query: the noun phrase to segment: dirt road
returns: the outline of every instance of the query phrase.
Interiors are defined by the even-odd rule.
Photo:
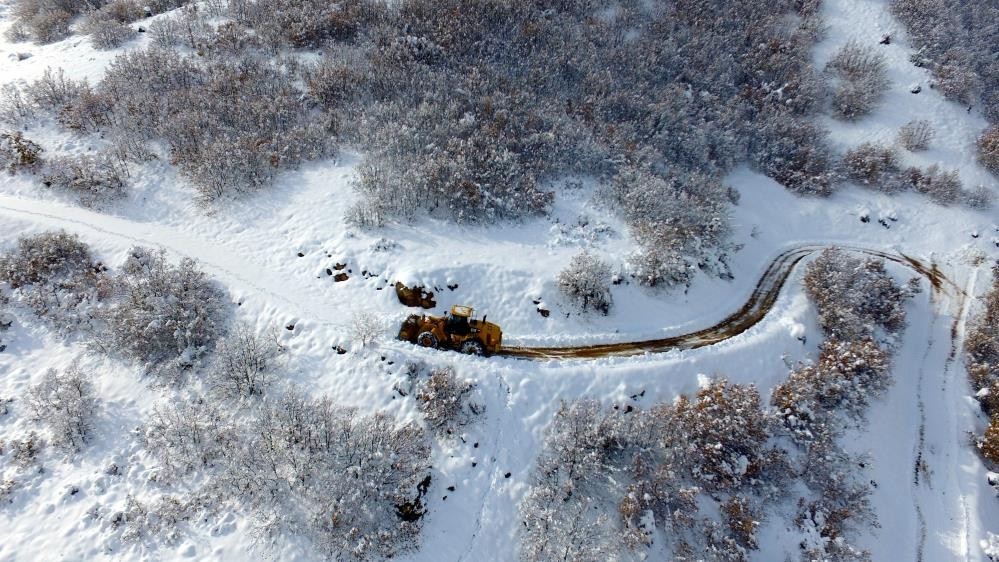
[[[528,359],[564,359],[568,358],[587,359],[611,356],[627,356],[654,353],[677,349],[690,349],[708,346],[741,334],[762,320],[772,308],[791,273],[805,257],[834,246],[822,245],[802,245],[786,250],[775,258],[761,277],[747,302],[739,309],[715,325],[691,333],[650,340],[566,347],[503,347],[499,355]],[[956,291],[962,290],[948,280],[935,264],[929,264],[910,256],[850,246],[835,246],[841,249],[887,260],[905,266],[928,280],[935,291],[943,291],[945,286]]]

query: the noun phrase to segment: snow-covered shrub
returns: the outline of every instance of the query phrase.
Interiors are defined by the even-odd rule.
[[[92,437],[93,421],[98,404],[96,393],[89,374],[81,370],[77,365],[73,365],[60,375],[53,368],[46,372],[39,383],[31,387],[27,394],[26,401],[34,419],[42,422],[48,427],[53,445],[75,452],[80,451]]]
[[[344,132],[368,148],[366,161],[374,170],[356,182],[365,203],[352,214],[376,225],[383,217],[409,219],[423,211],[459,221],[480,221],[545,213],[551,200],[544,186],[570,172],[607,179],[631,165],[720,176],[751,154],[753,163],[799,192],[828,192],[831,167],[821,129],[801,133],[809,115],[817,111],[822,85],[806,54],[816,38],[816,13],[812,4],[780,0],[752,3],[721,3],[693,18],[688,14],[699,9],[669,2],[654,12],[629,1],[610,17],[596,17],[590,2],[569,2],[552,11],[531,3],[479,4],[409,0],[399,9],[378,14],[376,26],[367,16],[357,18],[359,33],[343,40],[348,46],[334,50],[328,77],[311,88],[326,107],[356,109],[361,118],[343,121]],[[358,57],[358,43],[368,50]]]
[[[825,435],[809,444],[802,472],[803,479],[812,493],[811,500],[801,500],[795,522],[804,536],[801,546],[801,562],[820,560],[834,562],[871,562],[870,553],[853,543],[851,537],[856,535],[869,533],[871,528],[878,526],[877,514],[874,510],[870,500],[872,489],[870,484],[862,479],[859,468],[867,463],[868,459],[847,453],[840,447],[832,436]]]
[[[978,158],[982,165],[999,176],[999,125],[993,125],[984,132],[977,142],[978,150]]]
[[[141,6],[134,0],[114,0],[95,10],[88,12],[80,26],[80,32],[91,35],[90,39],[93,46],[98,49],[111,49],[119,46],[136,35],[136,31],[127,25],[145,16],[145,8]]]
[[[94,14],[99,14],[96,19],[109,19],[123,23],[130,23],[146,17],[146,8],[157,13],[165,9],[164,2],[155,2],[148,4],[141,4],[136,0],[111,0],[93,12],[87,14],[87,20],[93,19]]]
[[[520,543],[521,558],[525,560],[606,560],[621,550],[608,506],[601,506],[601,485],[607,482],[600,475],[611,466],[609,459],[620,454],[624,444],[619,440],[621,413],[605,411],[597,401],[585,400],[562,404],[552,423],[532,476],[531,487],[519,507],[524,524]]]
[[[303,161],[328,156],[332,151],[330,119],[310,112],[296,79],[296,66],[291,60],[273,64],[250,55],[207,57],[183,56],[172,50],[149,49],[123,53],[112,62],[102,80],[95,88],[96,95],[107,101],[116,117],[112,125],[147,140],[163,139],[168,147],[171,160],[209,202],[228,195],[249,192],[269,184],[280,170],[294,167]],[[128,113],[128,119],[117,118],[119,113]],[[134,107],[144,108],[141,112],[130,111]]]
[[[964,203],[971,209],[986,210],[991,208],[994,204],[996,198],[995,193],[984,185],[979,185],[974,188],[964,191],[963,196]]]
[[[292,392],[267,408],[249,429],[245,477],[249,485],[242,494],[251,505],[258,505],[258,516],[268,531],[305,535],[320,552],[327,556],[340,556],[346,560],[360,560],[375,557],[393,557],[412,548],[416,543],[423,513],[421,498],[429,485],[430,444],[425,431],[413,424],[400,426],[392,417],[383,414],[360,415],[355,411],[337,406],[328,399],[310,399]]]
[[[28,119],[34,115],[35,110],[34,106],[23,91],[16,85],[12,83],[7,83],[0,86],[0,122],[16,126],[22,126]]]
[[[30,39],[38,43],[48,43],[56,41],[69,35],[72,18],[92,7],[86,0],[18,0],[12,3],[11,10],[15,21],[7,33],[8,38],[13,41],[20,41]]]
[[[271,386],[279,358],[284,349],[274,334],[257,335],[246,327],[241,326],[222,337],[218,340],[205,376],[208,386],[222,396],[229,399],[258,396],[266,393]]]
[[[177,14],[171,14],[158,19],[150,24],[148,32],[154,45],[158,47],[171,47],[184,46],[191,49],[199,49],[208,44],[213,30],[204,17],[203,11],[197,9],[195,5],[187,5]]]
[[[106,152],[97,155],[55,156],[47,160],[40,174],[40,181],[47,187],[69,192],[80,197],[81,202],[87,205],[92,205],[123,197],[126,193],[128,172],[118,159]]]
[[[772,116],[760,116],[760,122],[754,124],[758,138],[750,154],[750,161],[765,174],[793,192],[805,195],[827,196],[832,193],[837,179],[833,154],[825,139],[828,133],[807,119],[792,115],[776,114]]]
[[[884,55],[870,48],[863,46],[856,42],[849,42],[840,49],[827,64],[826,68],[837,80],[838,84],[833,96],[833,111],[839,117],[852,120],[868,114],[873,110],[888,86],[887,67]]]
[[[14,321],[14,317],[6,310],[10,299],[0,291],[0,353],[6,350],[8,345],[5,339],[5,333],[10,329]],[[4,398],[0,395],[0,416],[7,414],[7,407]]]
[[[743,553],[747,550],[753,550],[757,548],[756,531],[762,516],[750,500],[741,496],[734,496],[722,503],[721,508],[728,531],[726,534],[737,547],[737,552]]]
[[[61,231],[54,231],[28,236],[23,236],[18,239],[16,249],[0,256],[0,279],[16,289],[29,284],[45,284],[62,277],[72,277],[92,269],[94,263],[88,246],[79,240],[78,236]]]
[[[120,296],[100,311],[105,326],[98,338],[98,345],[105,350],[155,365],[159,364],[188,368],[212,348],[226,328],[228,299],[225,291],[200,270],[194,260],[185,258],[175,265],[166,261],[165,252],[136,247],[132,249],[120,272],[114,279],[115,293]]]
[[[999,416],[993,416],[978,444],[979,452],[988,460],[993,463],[999,464]]]
[[[429,426],[440,437],[450,436],[473,421],[484,412],[484,406],[473,401],[476,385],[472,382],[457,376],[453,369],[449,368],[433,369],[427,378],[418,384],[415,396]]]
[[[46,67],[42,77],[24,87],[24,97],[37,109],[51,111],[59,111],[79,98],[84,90],[88,88],[86,81],[77,81],[66,77],[63,69],[54,70]]]
[[[283,47],[319,49],[350,40],[364,26],[384,9],[379,3],[354,0],[333,4],[320,0],[259,0],[242,4],[242,8],[233,14],[239,22],[254,28],[271,47]]]
[[[138,33],[128,25],[113,18],[107,16],[99,11],[89,14],[81,27],[82,32],[89,35],[92,45],[96,48],[106,50],[116,48],[134,37]]]
[[[906,27],[915,45],[920,47],[914,62],[930,69],[936,77],[935,85],[948,98],[966,105],[978,104],[987,118],[993,123],[999,122],[999,74],[995,70],[994,46],[996,25],[999,25],[999,13],[992,4],[960,0],[891,0],[891,11]]]
[[[609,264],[588,252],[584,251],[573,257],[569,265],[558,274],[556,281],[561,293],[584,312],[591,310],[607,314],[613,302],[610,287],[612,272]]]
[[[167,545],[174,545],[182,539],[183,525],[212,507],[201,495],[162,495],[151,501],[140,501],[131,494],[127,494],[124,505],[120,511],[113,512],[110,517],[112,528],[120,532],[121,541],[126,544],[141,541],[160,541]]]
[[[782,417],[786,427],[794,438],[801,441],[810,441],[829,432],[834,432],[839,429],[840,420],[861,421],[871,401],[884,393],[892,381],[890,371],[890,356],[873,341],[867,339],[845,342],[830,340],[822,344],[819,357],[815,364],[802,366],[791,373],[786,381],[778,385],[773,391],[772,402]]]
[[[38,167],[41,162],[41,155],[42,149],[39,145],[27,138],[19,131],[0,131],[0,169],[5,169],[12,174],[21,170],[31,171]]]
[[[352,311],[350,320],[349,333],[350,337],[362,347],[366,347],[382,338],[385,334],[389,327],[387,319],[382,315],[370,309],[359,308]]]
[[[324,58],[315,67],[308,71],[306,79],[310,96],[323,107],[331,109],[338,109],[359,95],[362,91],[366,77],[361,71],[345,61],[337,60],[330,58]]]
[[[913,152],[927,149],[934,135],[934,130],[928,121],[924,120],[913,120],[900,128],[898,135],[898,142],[905,149]]]
[[[901,186],[897,176],[900,171],[898,156],[893,148],[869,143],[865,143],[847,151],[843,159],[843,164],[846,178],[862,185],[887,192],[897,191]]]
[[[965,104],[973,104],[979,96],[980,83],[974,68],[974,63],[969,52],[962,48],[952,48],[942,54],[932,69],[936,79],[934,84],[943,94],[947,98]]]
[[[989,415],[999,414],[999,380],[999,267],[993,273],[994,277],[993,286],[981,298],[981,308],[969,323],[964,345],[968,358],[966,363],[972,386],[981,396],[983,407]]]
[[[634,274],[641,283],[651,286],[671,287],[689,285],[693,273],[699,269],[722,275],[729,274],[726,262],[727,241],[730,231],[727,192],[717,179],[699,174],[669,174],[662,176],[647,170],[631,168],[624,171],[613,179],[610,196],[631,226],[632,235],[641,247],[641,251],[630,259]]]
[[[552,165],[525,157],[540,158],[541,153],[558,158],[558,152],[553,145],[557,137],[538,134],[528,128],[532,118],[540,125],[544,118],[514,106],[518,100],[498,97],[484,102],[474,114],[454,115],[458,108],[427,105],[414,108],[408,105],[396,104],[378,106],[381,114],[372,117],[379,127],[367,134],[378,152],[379,162],[357,178],[356,187],[365,199],[374,200],[392,217],[410,218],[422,209],[462,222],[486,221],[543,213],[552,200],[552,194],[542,188],[537,167]],[[526,153],[525,143],[530,144],[531,153]]]
[[[237,430],[229,414],[208,401],[201,399],[192,403],[180,401],[157,406],[143,427],[141,437],[144,447],[155,455],[160,463],[160,478],[167,481],[186,478],[191,472],[216,467],[223,467],[234,458],[240,445]]]
[[[109,282],[101,267],[95,263],[88,246],[81,242],[77,236],[61,232],[47,232],[36,235],[24,236],[18,239],[17,248],[0,256],[0,279],[15,289],[14,296],[62,333],[67,333],[76,328],[86,328],[89,324],[92,305],[109,294]]]
[[[27,467],[39,463],[39,456],[46,444],[33,430],[25,439],[12,440],[8,445],[12,452],[14,464],[21,467]]]
[[[554,419],[532,479],[531,488],[520,507],[525,526],[521,538],[521,557],[531,560],[600,560],[614,557],[626,549],[647,548],[655,529],[664,529],[671,538],[668,548],[677,560],[705,551],[709,560],[729,560],[725,556],[740,552],[743,560],[748,551],[756,549],[755,526],[767,506],[781,496],[780,487],[789,474],[786,453],[768,446],[773,428],[772,419],[760,405],[760,396],[754,388],[715,380],[691,399],[682,396],[675,404],[660,404],[648,410],[617,407],[605,410],[598,402],[585,400],[562,405]]]
[[[910,187],[917,192],[925,195],[938,204],[943,205],[951,205],[960,201],[964,192],[957,170],[944,171],[935,163],[924,169],[913,167],[907,168],[902,175],[902,179],[906,187]]]
[[[18,486],[18,482],[12,478],[8,478],[0,481],[0,505],[13,502],[12,497]],[[0,453],[2,453],[1,449]]]
[[[676,417],[685,438],[688,457],[685,469],[703,486],[715,490],[738,489],[748,482],[763,478],[770,462],[765,444],[770,434],[772,420],[761,408],[759,392],[752,386],[731,384],[723,380],[718,380],[699,390],[694,401],[681,397],[674,406]]]
[[[905,302],[909,293],[886,272],[883,260],[872,258],[860,258],[838,249],[830,249],[824,251],[808,265],[805,275],[806,292],[818,310],[819,324],[829,337],[848,342],[873,337],[878,327],[890,333],[900,331],[905,325]]]
[[[159,478],[168,483],[182,481],[193,483],[189,496],[176,498],[180,505],[227,506],[247,512],[258,523],[258,532],[274,541],[288,535],[302,536],[325,556],[346,560],[363,560],[397,556],[416,545],[424,511],[422,499],[430,484],[430,442],[425,432],[416,424],[401,425],[385,414],[366,415],[335,405],[329,398],[311,399],[292,389],[268,404],[262,404],[237,416],[205,399],[161,405],[142,431],[145,448],[160,462]]]

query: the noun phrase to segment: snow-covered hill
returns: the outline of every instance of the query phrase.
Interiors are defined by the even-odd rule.
[[[78,235],[106,265],[122,264],[132,246],[162,247],[172,260],[188,256],[229,291],[235,319],[259,333],[273,331],[287,350],[286,378],[312,396],[328,395],[337,403],[423,424],[417,402],[397,389],[407,387],[406,362],[450,367],[475,383],[485,413],[455,440],[434,441],[420,547],[404,556],[408,560],[512,560],[518,557],[519,503],[527,492],[546,431],[562,401],[586,397],[643,408],[695,393],[711,376],[756,386],[765,398],[795,364],[815,359],[822,337],[797,268],[768,316],[745,333],[711,347],[635,357],[553,361],[471,357],[409,346],[390,337],[409,310],[397,301],[395,282],[436,288],[437,314],[456,304],[469,304],[503,326],[505,344],[548,346],[638,340],[686,333],[715,323],[740,308],[775,255],[797,244],[852,245],[912,256],[936,265],[953,284],[934,292],[929,285],[907,305],[908,325],[895,351],[894,384],[871,408],[866,425],[851,430],[843,441],[849,451],[871,455],[865,473],[875,485],[871,501],[881,526],[858,531],[874,561],[986,560],[983,542],[999,530],[999,506],[968,432],[979,434],[985,423],[966,380],[961,350],[965,324],[999,257],[999,216],[996,211],[940,206],[913,192],[891,195],[850,185],[828,198],[802,198],[745,166],[724,178],[742,196],[732,215],[731,280],[700,274],[687,291],[656,291],[628,282],[613,287],[614,308],[608,316],[578,314],[559,294],[554,278],[580,249],[591,249],[621,271],[636,245],[620,216],[593,197],[596,186],[589,179],[558,191],[550,216],[490,226],[457,225],[434,217],[365,231],[346,225],[343,217],[358,196],[351,188],[360,157],[346,152],[281,174],[274,187],[211,211],[193,202],[192,191],[169,164],[153,161],[133,170],[131,195],[113,206],[86,208],[23,174],[0,177],[0,250],[12,247],[19,236],[60,228]],[[179,559],[216,560],[319,559],[309,543],[292,535],[275,547],[265,543],[245,511],[199,513],[176,542],[123,541],[114,518],[132,495],[141,501],[161,494],[157,463],[139,441],[139,429],[158,405],[192,397],[197,389],[165,388],[142,376],[142,366],[94,351],[83,337],[60,337],[26,308],[15,306],[0,358],[0,400],[13,399],[0,419],[0,481],[16,478],[19,486],[0,510],[0,560]],[[899,127],[916,118],[930,121],[937,133],[929,151],[904,154],[906,165],[956,167],[964,184],[999,192],[998,180],[975,161],[974,141],[988,123],[929,88],[930,73],[907,62],[912,48],[883,0],[824,0],[823,15],[828,28],[813,56],[819,69],[850,38],[873,44],[886,32],[890,86],[878,111],[856,122],[823,121],[837,150],[869,141],[892,142]],[[25,474],[2,445],[40,429],[22,399],[49,369],[63,370],[73,363],[92,373],[100,404],[92,443],[79,455],[44,449],[39,470]],[[78,35],[47,45],[0,42],[0,82],[37,79],[49,66],[64,68],[69,76],[97,81],[117,51],[97,51]],[[796,557],[802,538],[791,507],[766,518],[750,560],[773,561]],[[42,123],[28,132],[48,152],[87,153],[105,142]],[[372,345],[360,346],[352,326],[360,314],[385,323],[384,335]],[[889,263],[889,272],[904,282],[913,272]],[[122,49],[142,49],[149,41],[141,35]],[[333,281],[339,263],[350,279]],[[11,23],[7,7],[0,30]]]

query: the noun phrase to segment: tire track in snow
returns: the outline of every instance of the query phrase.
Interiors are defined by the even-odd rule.
[[[540,360],[551,359],[589,359],[611,356],[630,356],[664,352],[676,349],[692,349],[712,345],[744,333],[762,320],[772,308],[794,269],[807,257],[826,249],[834,248],[879,258],[901,265],[926,278],[930,283],[934,295],[944,292],[946,287],[957,293],[964,291],[946,277],[934,263],[928,263],[902,253],[895,254],[854,245],[830,244],[801,244],[783,251],[771,262],[757,283],[751,296],[741,308],[715,325],[691,333],[651,340],[565,347],[503,347],[498,354],[520,358]]]
[[[487,499],[493,497],[493,492],[500,474],[500,460],[507,462],[505,449],[501,449],[499,445],[502,441],[505,427],[510,424],[509,419],[512,415],[511,404],[512,391],[507,380],[501,374],[497,374],[497,379],[500,384],[504,406],[503,410],[504,414],[502,418],[497,420],[498,429],[494,434],[490,455],[492,464],[491,474],[489,484],[480,499],[478,512],[476,518],[473,531],[464,552],[459,556],[458,561],[473,560],[472,552],[475,545],[475,541],[482,529],[482,520],[488,503]]]
[[[103,236],[128,241],[134,244],[163,249],[172,254],[196,260],[205,269],[215,273],[217,278],[234,281],[242,286],[294,309],[293,314],[303,318],[312,318],[322,309],[298,302],[278,292],[279,288],[287,287],[287,281],[272,277],[268,268],[254,265],[230,250],[218,247],[201,239],[196,239],[167,226],[133,221],[80,208],[67,206],[52,202],[38,201],[0,195],[0,213],[31,219],[35,222],[53,223],[61,229],[74,224],[77,231],[84,230],[91,231]],[[342,329],[345,324],[327,318],[316,321],[317,324]],[[319,294],[310,295],[312,302],[326,301],[329,297]]]
[[[923,562],[928,528],[925,516],[919,496],[919,488],[922,482],[921,475],[925,469],[923,458],[925,446],[926,422],[926,412],[923,391],[926,366],[929,360],[931,352],[936,344],[936,339],[932,336],[939,319],[939,314],[935,305],[935,299],[932,294],[930,304],[933,310],[933,314],[929,326],[930,339],[920,362],[916,386],[917,408],[919,415],[919,425],[916,444],[913,454],[913,476],[911,497],[917,520],[918,527],[916,541],[916,562]],[[932,484],[926,483],[932,490]]]
[[[919,489],[921,485],[935,492],[933,483],[929,479],[929,471],[925,453],[927,420],[924,393],[926,387],[924,379],[927,364],[932,351],[940,342],[933,336],[940,318],[940,307],[957,303],[952,309],[953,318],[949,332],[949,349],[940,372],[942,377],[940,391],[947,400],[948,382],[954,372],[953,367],[956,363],[961,348],[967,311],[968,296],[973,294],[976,272],[969,280],[966,286],[955,292],[955,299],[935,302],[930,329],[931,339],[921,361],[917,383],[917,395],[920,424],[913,466],[913,487],[912,498],[919,526],[919,535],[917,539],[917,562],[924,561],[928,527],[926,517],[919,496]],[[971,542],[970,515],[966,496],[959,481],[955,481],[958,495],[963,557],[967,561],[970,555],[969,546]],[[953,452],[944,452],[944,457],[952,459],[961,441],[960,429],[955,427],[957,431],[953,442],[945,441],[944,446]],[[953,466],[942,473],[953,479]],[[953,403],[954,408],[963,407],[958,403]]]
[[[935,266],[901,253],[896,254],[859,246],[839,244],[800,244],[785,250],[773,259],[757,283],[748,301],[738,310],[713,326],[686,334],[651,340],[568,347],[506,347],[499,350],[499,355],[536,360],[559,359],[589,359],[613,356],[630,356],[709,346],[742,334],[761,321],[771,309],[794,269],[807,257],[828,248],[836,248],[880,258],[902,265],[927,278],[936,292],[941,292],[946,285],[962,291]],[[288,286],[287,280],[271,277],[268,267],[255,267],[235,257],[231,250],[226,251],[170,227],[103,215],[92,211],[50,202],[0,195],[0,212],[62,227],[72,224],[97,233],[141,244],[164,248],[174,254],[195,259],[207,269],[293,308],[299,317],[312,318],[322,310],[333,310],[337,306],[324,294],[309,294],[309,303],[300,303],[284,295]],[[317,324],[343,329],[344,323],[332,320],[342,315],[317,320]],[[316,302],[323,302],[327,306],[315,307]]]
[[[968,303],[975,290],[979,271],[976,267],[972,272],[964,289],[958,297],[957,307],[950,331],[950,350],[944,366],[941,392],[946,395],[948,391],[948,382],[953,374],[953,368],[963,348],[967,318],[969,311]],[[971,531],[971,518],[967,495],[961,485],[961,480],[956,480],[960,504],[963,534],[963,557],[966,561],[970,559]],[[955,448],[959,447],[963,437],[959,425],[955,424],[955,433],[953,441],[950,445]],[[963,407],[960,403],[963,393],[951,388],[950,392],[958,392],[958,403],[954,406]],[[953,479],[954,470],[948,471]],[[964,376],[961,372],[956,376]]]

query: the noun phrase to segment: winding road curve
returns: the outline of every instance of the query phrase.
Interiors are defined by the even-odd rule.
[[[500,350],[500,355],[529,359],[589,359],[611,356],[628,356],[655,353],[678,349],[692,349],[711,345],[739,335],[758,323],[771,310],[787,280],[797,265],[808,256],[826,249],[836,247],[844,250],[880,258],[903,265],[927,279],[935,291],[942,291],[945,284],[958,292],[964,291],[947,278],[936,266],[904,254],[896,254],[850,245],[815,245],[797,245],[779,254],[770,264],[758,282],[748,301],[738,310],[714,325],[691,333],[650,340],[566,347],[505,347]]]
[[[298,302],[281,288],[288,286],[286,280],[206,240],[202,240],[168,226],[128,220],[58,203],[0,195],[0,216],[4,215],[56,227],[89,231],[100,236],[108,236],[133,243],[162,247],[176,254],[197,259],[209,271],[228,281],[268,296],[293,308],[306,317],[317,315],[318,309],[310,304],[324,299],[324,295],[307,291],[303,294],[309,302]],[[791,273],[803,259],[822,250],[833,247],[880,258],[903,265],[928,279],[936,292],[946,285],[962,293],[962,289],[946,278],[936,266],[913,257],[849,245],[804,244],[794,246],[782,252],[773,260],[757,283],[748,301],[739,309],[715,325],[691,333],[650,340],[563,347],[503,347],[498,355],[533,360],[560,359],[591,359],[613,356],[629,356],[708,346],[739,335],[761,321],[772,308]],[[320,324],[335,325],[334,317],[314,318]]]

